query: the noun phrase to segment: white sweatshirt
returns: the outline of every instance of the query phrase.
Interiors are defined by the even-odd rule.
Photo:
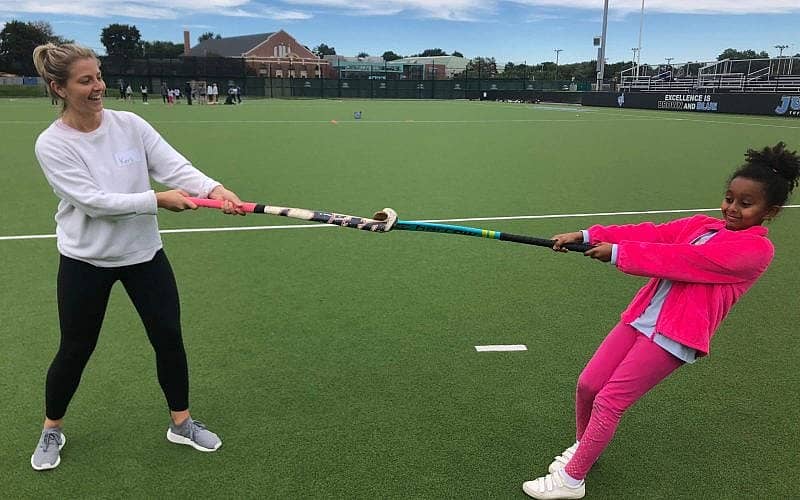
[[[88,133],[78,131],[57,120],[38,136],[35,147],[35,154],[49,183],[60,200],[55,218],[57,225],[57,244],[60,254],[101,267],[118,267],[149,261],[162,246],[156,217],[157,207],[155,194],[150,185],[150,177],[171,188],[184,190],[194,196],[206,197],[219,183],[201,173],[183,156],[168,144],[152,126],[134,113],[104,109],[100,128]]]

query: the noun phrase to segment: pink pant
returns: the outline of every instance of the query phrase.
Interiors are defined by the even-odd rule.
[[[684,363],[629,325],[618,323],[604,340],[582,372],[578,380],[576,395],[576,437],[580,444],[574,455],[564,470],[574,479],[583,479],[610,442],[624,412],[646,393]]]

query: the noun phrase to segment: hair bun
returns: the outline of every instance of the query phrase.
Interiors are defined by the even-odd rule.
[[[771,147],[767,146],[760,150],[749,149],[745,155],[748,162],[754,164],[758,164],[771,170],[786,180],[789,184],[790,193],[794,188],[798,186],[798,178],[800,178],[800,157],[797,152],[788,150],[784,142],[780,141],[776,145]]]

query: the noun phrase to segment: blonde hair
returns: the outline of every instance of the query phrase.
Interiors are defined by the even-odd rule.
[[[51,81],[61,86],[66,86],[70,72],[70,68],[75,61],[83,59],[94,59],[99,67],[101,63],[94,51],[88,48],[75,44],[64,44],[58,45],[51,43],[46,43],[35,48],[33,52],[33,61],[38,74],[44,79],[48,95],[62,100],[62,114],[66,108],[67,104],[61,97],[55,93],[51,86]]]

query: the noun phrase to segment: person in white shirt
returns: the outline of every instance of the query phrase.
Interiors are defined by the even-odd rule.
[[[55,218],[60,263],[56,288],[62,340],[46,377],[44,428],[30,462],[35,470],[55,469],[61,461],[59,450],[64,446],[63,418],[97,341],[112,286],[120,280],[139,313],[156,355],[157,376],[171,413],[166,439],[204,451],[215,451],[221,444],[219,437],[189,415],[188,369],[181,333],[178,292],[173,272],[163,250],[156,217],[159,207],[176,212],[198,208],[186,196],[207,197],[223,201],[223,212],[244,215],[239,197],[195,168],[187,159],[169,145],[153,127],[134,113],[103,109],[103,96],[106,86],[100,73],[98,57],[89,49],[73,44],[56,45],[49,43],[35,48],[33,55],[35,66],[50,92],[63,102],[61,116],[38,136],[34,151],[46,178],[60,200]],[[150,177],[173,189],[156,193],[150,185]]]

